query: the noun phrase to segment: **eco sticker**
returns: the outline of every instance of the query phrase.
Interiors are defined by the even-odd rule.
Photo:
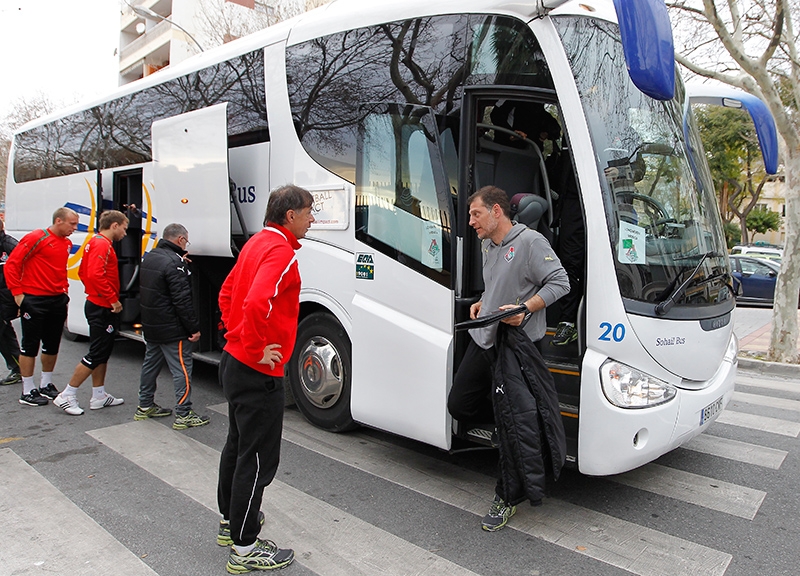
[[[645,264],[646,249],[645,238],[645,229],[627,222],[620,220],[619,234],[618,257],[619,262],[630,264]]]
[[[368,253],[356,253],[356,279],[374,280],[374,272],[375,268],[373,255]]]

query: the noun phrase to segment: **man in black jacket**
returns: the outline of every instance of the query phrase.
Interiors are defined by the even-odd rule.
[[[133,420],[170,416],[172,412],[157,405],[154,400],[158,375],[166,362],[173,377],[176,399],[174,429],[180,430],[209,424],[209,417],[199,415],[192,410],[191,395],[192,344],[200,339],[199,322],[193,306],[190,276],[186,255],[189,244],[188,233],[185,227],[173,222],[164,228],[160,242],[143,260],[140,271],[140,298],[141,314],[146,350],[140,379],[139,404]]]
[[[19,364],[20,349],[16,333],[11,322],[18,317],[19,309],[10,291],[6,285],[4,274],[4,264],[18,243],[17,239],[6,234],[3,220],[0,218],[0,353],[5,361],[10,372],[4,379],[0,381],[0,385],[10,385],[22,383]]]

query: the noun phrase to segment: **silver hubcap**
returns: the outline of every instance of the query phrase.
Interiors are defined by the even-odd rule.
[[[314,337],[307,342],[300,353],[298,370],[302,389],[307,399],[315,406],[323,410],[335,406],[341,394],[344,385],[341,362],[338,352],[331,342],[322,337]]]

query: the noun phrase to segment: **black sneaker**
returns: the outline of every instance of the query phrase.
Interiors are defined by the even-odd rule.
[[[20,372],[12,370],[4,379],[0,381],[0,385],[11,385],[18,384],[22,382],[22,378]]]
[[[32,406],[41,406],[49,404],[49,399],[41,395],[38,389],[34,388],[30,393],[26,394],[22,394],[19,400],[20,404]]]
[[[236,547],[232,546],[226,568],[228,573],[235,574],[242,574],[254,570],[269,570],[282,568],[290,564],[294,559],[294,551],[290,549],[279,549],[274,542],[268,540],[256,539],[255,546],[248,554],[240,554],[236,552]]]
[[[234,544],[230,534],[230,525],[229,521],[222,519],[220,522],[217,539],[217,544],[220,546],[230,546]],[[259,510],[258,517],[259,524],[263,526],[265,520],[265,516],[263,512]]]
[[[38,391],[41,395],[53,400],[59,395],[58,389],[50,382],[46,387],[42,388],[40,387]]]
[[[516,511],[516,506],[508,506],[499,496],[495,495],[488,514],[482,519],[482,529],[486,531],[497,531],[504,527]]]
[[[561,346],[569,344],[577,340],[578,335],[576,327],[574,323],[564,322],[560,322],[557,327],[555,335],[551,341],[550,344],[554,346]]]

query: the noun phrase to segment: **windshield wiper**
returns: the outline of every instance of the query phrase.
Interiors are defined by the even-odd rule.
[[[707,258],[714,257],[720,257],[720,254],[714,251],[710,251],[702,255],[698,263],[691,274],[681,285],[674,288],[668,297],[664,300],[658,303],[655,307],[655,312],[657,316],[662,316],[668,313],[675,304],[677,299],[681,297],[692,283],[695,276]],[[678,274],[673,282],[670,286],[674,285],[682,275],[682,269]],[[713,276],[708,278],[713,280]]]

